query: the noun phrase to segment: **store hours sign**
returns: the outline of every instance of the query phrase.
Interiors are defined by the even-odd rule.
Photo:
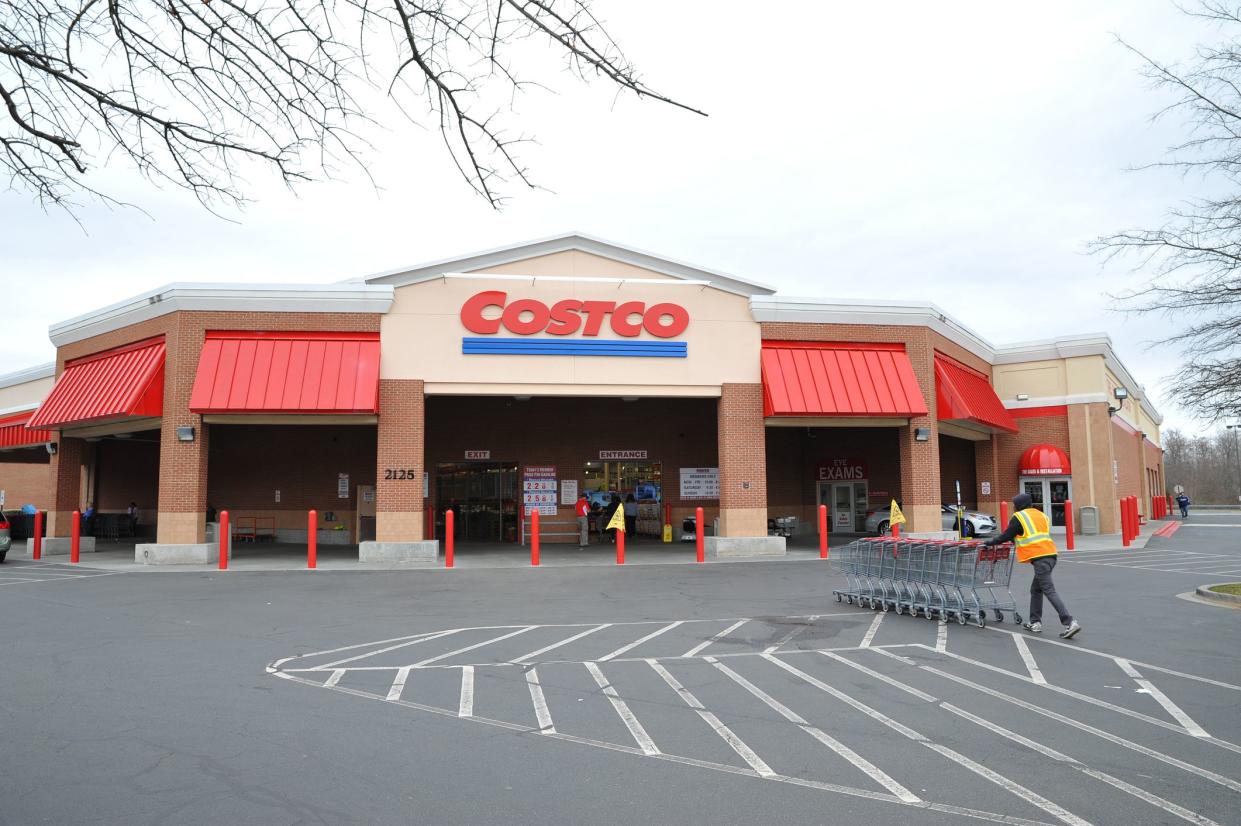
[[[680,496],[681,500],[696,499],[718,499],[720,487],[719,482],[719,469],[714,467],[706,468],[680,468]]]

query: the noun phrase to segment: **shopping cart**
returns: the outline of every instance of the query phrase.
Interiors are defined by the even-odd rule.
[[[846,579],[844,587],[832,590],[836,599],[876,610],[891,611],[943,621],[973,622],[980,627],[985,627],[988,611],[1000,622],[1009,611],[1015,623],[1022,622],[1009,587],[1014,553],[1011,545],[986,546],[979,541],[941,540],[880,537],[860,539],[832,553],[832,567]]]

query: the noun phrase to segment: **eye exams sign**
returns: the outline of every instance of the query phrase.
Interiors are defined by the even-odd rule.
[[[463,326],[476,336],[462,337],[463,353],[501,355],[510,354],[533,355],[608,356],[683,358],[687,356],[687,342],[674,340],[685,332],[689,324],[689,312],[680,305],[666,302],[649,305],[639,301],[621,302],[567,299],[549,305],[537,299],[526,298],[510,301],[504,291],[483,291],[471,297],[461,306],[460,317]],[[597,338],[606,323],[609,331],[620,338]],[[654,338],[640,338],[643,332]]]

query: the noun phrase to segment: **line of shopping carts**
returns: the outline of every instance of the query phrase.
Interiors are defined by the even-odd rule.
[[[1000,623],[1008,612],[1016,624],[1022,621],[1009,587],[1015,553],[1011,543],[987,547],[980,541],[878,537],[860,539],[844,547],[830,551],[833,568],[846,578],[846,587],[832,590],[837,600],[885,611],[891,611],[945,621],[956,619],[961,625],[971,621],[984,628],[989,610]]]

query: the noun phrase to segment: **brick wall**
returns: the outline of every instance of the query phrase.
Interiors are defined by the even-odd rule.
[[[1001,487],[1000,496],[1010,500],[1018,491],[1019,464],[1021,455],[1030,447],[1042,443],[1051,444],[1064,450],[1074,464],[1077,460],[1070,451],[1069,427],[1067,415],[1062,413],[1016,419],[1019,429],[1017,435],[1004,434],[997,436],[997,465],[999,477],[996,481]],[[1085,457],[1081,457],[1081,461],[1086,461]]]
[[[50,478],[49,463],[45,461],[36,463],[16,462],[0,462],[0,489],[5,490],[5,502],[4,509],[10,511],[19,509],[23,504],[30,503],[42,509],[49,508]]]
[[[818,465],[836,459],[860,459],[866,463],[868,471],[867,485],[871,495],[870,507],[887,505],[891,497],[901,501],[899,454],[896,428],[811,428],[769,427],[766,434],[768,509],[771,516],[796,516],[803,522],[816,525]]]
[[[155,522],[159,479],[159,431],[136,433],[133,438],[124,440],[106,439],[96,444],[94,463],[94,499],[97,510],[101,512],[127,512],[130,502],[137,502],[143,522]]]
[[[765,437],[761,384],[724,384],[718,404],[718,436],[721,498],[720,508],[766,509],[767,501]]]
[[[422,487],[426,446],[426,400],[423,380],[380,380],[380,410],[377,438],[375,480],[376,489],[377,541],[414,541],[424,539],[423,515],[424,500]]]
[[[977,468],[974,442],[963,439],[941,435],[939,439],[939,445],[941,480],[940,495],[942,503],[956,504],[955,482],[960,481],[962,505],[972,509],[978,506]]]

